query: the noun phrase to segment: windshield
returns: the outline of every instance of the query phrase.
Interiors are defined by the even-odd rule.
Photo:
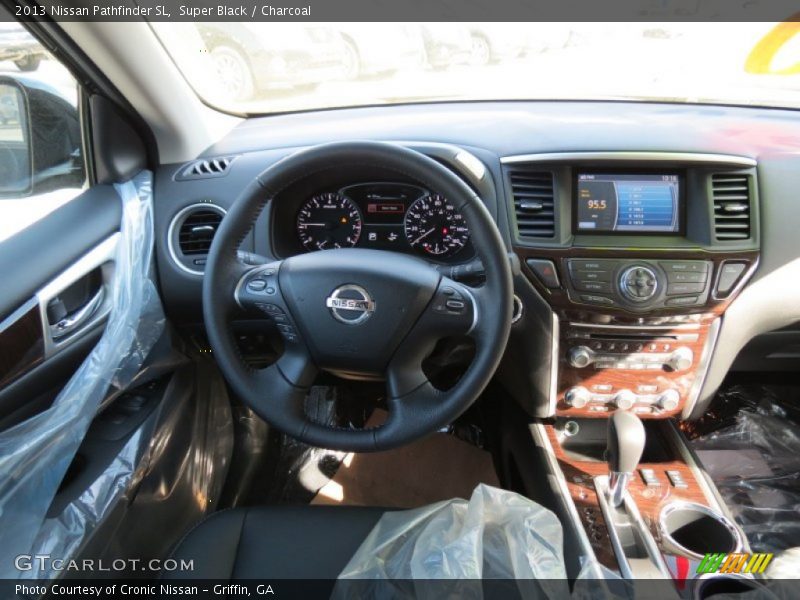
[[[798,23],[472,23],[320,23],[203,23],[152,23],[152,27],[198,94],[208,103],[228,112],[259,114],[338,107],[454,100],[561,99],[630,99],[800,107],[800,39]]]

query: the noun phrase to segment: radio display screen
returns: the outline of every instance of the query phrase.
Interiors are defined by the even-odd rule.
[[[635,174],[579,173],[577,181],[576,215],[575,222],[577,232],[616,233],[636,234],[641,233],[679,233],[681,228],[681,177],[677,174]]]

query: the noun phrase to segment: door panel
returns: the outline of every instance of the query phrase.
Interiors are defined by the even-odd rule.
[[[91,188],[25,229],[0,243],[0,271],[4,278],[4,285],[0,286],[0,322],[36,295],[38,291],[68,268],[79,258],[119,230],[122,215],[120,198],[112,186],[99,185]]]
[[[0,287],[0,429],[4,429],[47,407],[97,341],[110,308],[108,285],[111,279],[121,216],[121,201],[113,186],[97,186],[80,195],[38,222],[0,243],[0,269],[7,284]],[[62,360],[54,360],[72,347]]]

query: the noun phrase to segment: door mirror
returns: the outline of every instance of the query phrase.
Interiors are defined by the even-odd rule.
[[[15,85],[2,81],[0,85],[0,194],[17,196],[29,194],[33,178],[30,136],[27,120],[28,113],[25,96],[21,89]]]
[[[52,87],[39,81],[22,77],[0,76],[0,197],[22,197],[68,187],[80,187],[84,179],[80,123],[77,109]]]

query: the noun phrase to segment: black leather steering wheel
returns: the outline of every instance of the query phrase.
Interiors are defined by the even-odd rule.
[[[208,337],[217,362],[234,392],[266,421],[286,433],[312,445],[350,451],[374,451],[392,448],[419,438],[453,421],[475,401],[495,372],[507,344],[513,306],[512,277],[505,245],[484,203],[460,178],[437,162],[413,150],[382,142],[346,142],[321,145],[291,155],[262,172],[241,194],[222,221],[209,252],[203,285],[203,311]],[[240,263],[236,252],[264,207],[289,186],[303,178],[347,167],[374,168],[396,173],[399,178],[412,179],[448,198],[467,220],[473,245],[486,270],[485,284],[472,288],[443,276],[424,260],[395,252],[352,248],[317,251],[254,267]],[[382,376],[387,382],[388,417],[383,425],[370,429],[333,428],[313,421],[305,414],[304,401],[319,369],[373,378]],[[258,310],[284,331],[285,350],[275,364],[259,371],[246,365],[237,348],[228,323],[244,310]],[[436,390],[423,373],[422,362],[441,338],[454,335],[470,335],[476,346],[474,359],[461,379],[448,391]]]

